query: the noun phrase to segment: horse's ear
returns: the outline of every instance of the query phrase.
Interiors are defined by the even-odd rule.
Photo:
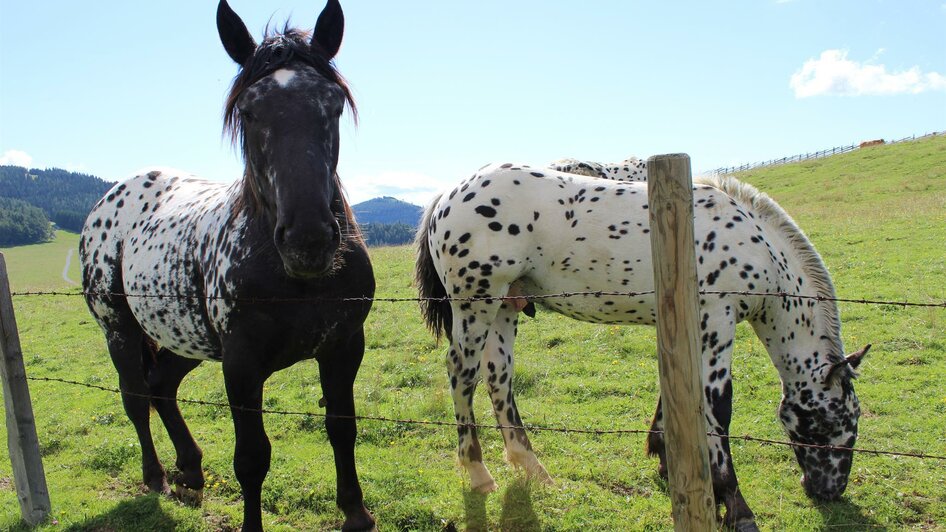
[[[242,67],[255,51],[257,46],[255,41],[238,15],[231,9],[226,0],[220,0],[217,11],[216,19],[219,36],[226,51],[233,60]]]
[[[854,370],[858,367],[864,357],[873,345],[867,344],[865,347],[858,351],[849,355],[846,355],[843,361],[836,363],[829,368],[825,375],[824,382],[826,385],[830,385],[837,376],[839,369],[846,366]]]
[[[871,348],[873,344],[868,344],[860,350],[856,352],[845,357],[845,361],[852,369],[856,369],[858,367],[862,360]]]
[[[327,4],[319,16],[316,25],[311,44],[312,47],[327,59],[332,59],[337,53],[341,45],[344,31],[344,16],[340,3],[336,0],[328,0]]]

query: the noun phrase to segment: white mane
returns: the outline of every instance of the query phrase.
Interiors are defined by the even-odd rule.
[[[778,231],[791,245],[803,268],[805,275],[815,289],[816,295],[831,299],[836,297],[835,289],[824,262],[807,237],[794,221],[771,197],[752,186],[728,175],[711,174],[696,177],[693,183],[712,186],[731,197],[738,202],[750,208],[760,221]],[[822,318],[829,332],[828,338],[832,345],[832,352],[827,355],[835,361],[841,360],[844,354],[840,333],[840,318],[837,302],[825,300],[818,303]]]

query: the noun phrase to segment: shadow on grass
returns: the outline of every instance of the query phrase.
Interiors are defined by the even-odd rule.
[[[810,499],[806,499],[821,513],[823,522],[822,529],[851,530],[885,530],[889,528],[869,516],[859,505],[852,503],[847,497],[839,501],[828,503],[818,503]],[[669,496],[670,492],[669,483],[655,472],[653,477],[660,490]],[[724,506],[720,505],[717,508],[717,520],[721,517],[725,510]]]
[[[74,524],[65,529],[69,532],[115,530],[133,530],[174,531],[178,522],[161,509],[159,494],[149,494],[122,501],[106,512],[100,515],[92,517],[81,523]]]
[[[533,507],[531,495],[531,482],[527,479],[521,478],[513,481],[505,491],[503,497],[498,529],[503,531],[530,532],[541,530],[541,523]],[[470,532],[479,531],[485,531],[493,529],[489,524],[486,506],[487,495],[482,494],[469,490],[464,490],[464,500],[466,523],[466,530]]]
[[[150,494],[117,503],[114,507],[102,514],[87,519],[83,522],[70,525],[63,529],[69,532],[116,531],[134,530],[165,531],[175,531],[178,522],[161,509],[158,494]],[[22,520],[11,528],[9,532],[28,532],[35,529]],[[51,524],[50,517],[43,525]]]
[[[821,513],[823,520],[823,528],[828,529],[871,530],[880,530],[888,528],[871,517],[858,505],[853,503],[845,497],[842,500],[830,503],[823,503],[817,504],[817,509]]]

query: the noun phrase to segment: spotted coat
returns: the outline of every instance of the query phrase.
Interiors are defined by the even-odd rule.
[[[364,354],[364,325],[376,287],[369,257],[336,173],[339,155],[339,122],[345,108],[355,110],[350,90],[332,62],[341,45],[345,20],[338,0],[327,0],[313,32],[292,28],[268,32],[259,45],[225,0],[218,0],[217,28],[224,50],[240,68],[224,105],[225,129],[240,146],[246,167],[232,184],[204,181],[178,170],[154,169],[117,184],[91,211],[79,241],[86,303],[105,333],[109,355],[118,372],[123,405],[139,439],[144,483],[150,491],[170,494],[169,476],[160,461],[151,432],[151,409],[159,414],[176,453],[175,491],[186,499],[199,501],[205,482],[200,451],[177,406],[176,396],[181,380],[204,360],[220,360],[235,433],[233,468],[243,498],[243,531],[262,531],[262,486],[271,464],[272,448],[264,428],[262,409],[265,382],[273,373],[306,359],[316,359],[322,398],[311,398],[325,409],[325,428],[336,467],[336,502],[345,515],[342,530],[371,530],[376,522],[366,507],[356,470],[354,452],[356,432],[353,384]]]
[[[530,296],[577,292],[645,292],[653,290],[647,184],[588,177],[509,163],[484,167],[430,204],[419,231],[416,275],[422,296],[455,298],[448,304],[428,303],[423,307],[429,326],[452,339],[446,358],[458,423],[473,423],[472,397],[479,378],[485,379],[497,420],[504,425],[522,425],[512,390],[513,350],[518,315],[516,305],[487,297]],[[736,323],[748,320],[764,344],[781,376],[784,393],[778,414],[793,442],[854,445],[859,409],[841,344],[838,310],[833,302],[739,294],[706,295],[700,299],[700,329],[707,422],[712,433],[728,434],[732,396],[731,363]],[[833,284],[820,258],[788,215],[766,195],[732,178],[712,176],[694,185],[696,251],[701,290],[834,295]],[[598,323],[655,325],[654,296],[592,296],[535,298],[538,305],[578,320]],[[832,499],[844,491],[851,462],[851,452],[795,449],[810,494]],[[709,441],[717,502],[726,504],[730,523],[751,522],[753,518],[738,489],[727,439],[711,437]],[[488,492],[496,485],[482,461],[475,430],[460,426],[459,458],[470,473],[474,488]],[[504,429],[506,458],[540,478],[549,478],[522,429]],[[655,439],[650,451],[662,455],[662,441]],[[658,409],[655,429],[663,423]]]
[[[634,157],[630,157],[622,162],[608,164],[589,161],[582,161],[568,158],[555,161],[549,164],[548,168],[560,172],[621,181],[647,181],[647,174],[646,161]]]

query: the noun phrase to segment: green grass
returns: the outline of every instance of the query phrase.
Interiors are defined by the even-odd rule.
[[[11,289],[15,291],[32,290],[58,290],[78,286],[69,283],[62,278],[67,256],[71,249],[72,255],[67,276],[72,282],[79,283],[81,278],[78,257],[78,235],[59,230],[52,242],[9,248],[0,248],[5,257],[10,273]]]
[[[497,431],[480,431],[485,460],[502,487],[487,497],[470,493],[454,459],[456,439],[453,429],[363,421],[359,423],[358,464],[367,504],[384,530],[441,530],[452,526],[477,530],[672,529],[666,485],[657,478],[655,461],[643,455],[643,437],[534,433],[531,441],[557,483],[551,487],[529,484],[502,462],[502,441]],[[805,229],[829,266],[840,296],[919,301],[946,301],[946,136],[910,143],[877,147],[821,160],[749,172],[740,176],[773,196]],[[141,491],[137,442],[116,395],[54,383],[32,382],[31,388],[56,522],[40,530],[217,530],[240,525],[241,502],[231,466],[232,428],[228,412],[189,404],[181,407],[203,449],[209,481],[203,506],[197,510]],[[545,311],[533,319],[522,319],[514,383],[521,412],[526,423],[568,427],[647,428],[658,393],[653,330],[582,324]],[[733,441],[733,452],[742,489],[763,530],[886,529],[944,530],[946,525],[946,462],[859,454],[855,458],[849,487],[841,503],[819,504],[807,499],[798,483],[800,472],[789,448]],[[849,348],[874,343],[856,384],[863,411],[858,447],[946,454],[946,310],[842,304],[843,338]],[[453,419],[442,352],[422,323],[415,303],[377,303],[367,324],[368,349],[355,390],[359,414],[438,420]],[[273,465],[264,487],[264,521],[269,530],[313,530],[339,528],[342,514],[335,509],[332,456],[320,419],[269,415],[265,421],[273,446]],[[17,297],[15,303],[28,374],[113,386],[117,383],[101,335],[79,297]],[[780,396],[777,373],[749,327],[740,326],[736,343],[733,433],[784,439],[774,412]],[[76,239],[66,234],[52,244],[4,250],[16,290],[61,288],[62,245]],[[266,407],[318,411],[318,372],[314,363],[302,363],[275,375],[266,386]],[[372,249],[380,297],[411,297],[412,250],[402,247]],[[203,364],[182,385],[181,397],[218,401],[225,399],[219,365]],[[7,461],[0,460],[0,529],[22,529]],[[157,419],[153,425],[164,464],[173,465],[173,450]],[[480,389],[475,404],[479,421],[493,421],[485,391]]]

